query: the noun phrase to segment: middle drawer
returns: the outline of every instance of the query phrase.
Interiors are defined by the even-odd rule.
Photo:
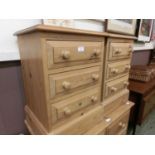
[[[101,79],[101,68],[100,66],[97,66],[93,67],[84,69],[67,72],[57,74],[49,75],[50,89],[50,97],[51,99],[60,97],[61,96],[67,95],[82,89],[87,88],[90,86],[94,86],[98,84]]]
[[[104,96],[107,97],[111,96],[124,89],[127,89],[128,83],[129,85],[128,80],[128,75],[125,76],[120,78],[112,81],[108,82],[105,83],[105,91]]]
[[[114,78],[117,77],[124,75],[128,73],[129,73],[130,65],[130,61],[128,58],[128,60],[111,63],[108,63],[106,69],[107,67],[106,74],[106,79],[109,80]]]
[[[67,118],[71,116],[71,115],[76,113],[78,111],[88,106],[93,105],[97,103],[99,103],[100,99],[100,91],[99,87],[95,87],[97,88],[92,89],[94,90],[90,89],[90,90],[83,93],[81,93],[79,94],[66,99],[66,100],[61,101],[54,104],[52,104],[52,112],[53,110],[52,115],[53,113],[52,117],[52,121],[53,123],[60,119],[66,118],[67,116]]]

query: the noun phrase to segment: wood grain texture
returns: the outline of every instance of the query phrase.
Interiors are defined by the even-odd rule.
[[[124,90],[118,93],[112,97],[108,99],[101,103],[104,105],[104,111],[105,115],[113,112],[122,105],[128,102],[129,92],[128,90]]]
[[[81,94],[76,95],[72,97],[68,98],[67,99],[56,103],[52,105],[52,109],[53,111],[52,113],[53,117],[51,118],[54,118],[53,121],[54,122],[60,119],[69,117],[76,112],[88,106],[93,105],[97,103],[99,103],[100,99],[100,90],[97,88],[93,89],[91,89]],[[55,115],[57,116],[56,119],[54,116]]]
[[[77,90],[78,89],[83,89],[88,87],[94,85],[98,84],[101,80],[101,78],[100,74],[101,70],[99,66],[97,67],[93,67],[85,69],[78,70],[80,71],[78,72],[77,70],[69,72],[67,72],[51,75],[49,76],[50,92],[51,99],[55,97],[60,97],[60,95],[64,95],[69,94]]]
[[[49,134],[70,134],[68,135],[73,134],[84,134],[87,130],[91,128],[95,125],[103,120],[103,106],[100,105],[86,113],[80,117],[77,118],[72,121],[70,121],[70,122],[59,127],[60,128],[53,129],[51,133]]]
[[[129,90],[134,91],[132,92],[136,92],[142,94],[146,94],[146,95],[150,92],[155,88],[155,79],[152,80],[148,82],[143,82],[131,80],[129,80],[130,85],[129,83]]]
[[[23,76],[26,96],[26,118],[25,122],[29,130],[33,134],[84,134],[88,133],[97,134],[107,134],[107,128],[111,123],[118,124],[113,129],[109,128],[109,133],[114,133],[118,134],[127,132],[123,128],[120,132],[116,132],[119,124],[115,122],[118,118],[122,118],[125,112],[129,111],[133,104],[125,104],[129,95],[124,82],[128,82],[128,71],[124,72],[124,66],[129,65],[130,59],[132,54],[128,55],[128,52],[131,48],[134,37],[128,36],[118,35],[88,31],[48,26],[43,25],[39,25],[16,33],[18,36],[20,51]],[[117,76],[112,76],[109,71],[112,69],[118,69],[120,74]],[[117,56],[114,50],[118,48],[122,50]],[[105,121],[107,117],[111,117],[112,121],[108,123]],[[112,94],[110,89],[114,89],[116,86],[117,92]],[[101,104],[101,93],[102,95],[102,100],[105,96],[109,96]]]
[[[47,41],[48,65],[49,69],[55,68],[59,68],[73,66],[83,64],[88,64],[97,62],[101,62],[102,58],[102,42],[98,42],[74,41]]]
[[[133,108],[134,103],[132,102],[128,102],[128,105],[127,103],[123,103],[125,104],[121,106],[114,111],[108,114],[105,114],[104,116],[107,121],[107,119],[111,120],[107,123],[109,123],[109,127],[108,125],[107,129],[106,133],[109,134],[125,134],[123,133],[127,134],[126,133],[125,131],[127,130],[129,115],[129,113],[132,106]],[[124,122],[123,123],[125,122],[125,127],[119,127],[120,122]]]
[[[16,35],[21,35],[34,32],[38,31],[45,32],[50,32],[63,33],[80,34],[87,35],[102,36],[107,37],[120,38],[133,39],[137,39],[137,38],[133,36],[121,35],[104,32],[101,32],[89,31],[77,29],[68,28],[53,26],[51,26],[39,24],[40,25],[36,25],[23,30],[19,31],[13,34]]]
[[[116,76],[114,75],[111,79],[106,77],[109,75],[108,65],[110,67],[115,67],[116,64],[116,68],[113,69],[117,69],[117,65],[119,66],[124,65],[124,63],[128,61],[130,65],[131,58],[132,56],[132,52],[131,53],[130,55],[124,55],[124,52],[120,57],[112,54],[115,47],[119,47],[121,49],[122,47],[122,51],[121,53],[127,48],[128,50],[128,48],[132,51],[133,42],[133,40],[131,39],[115,38],[110,37],[106,39],[108,40],[107,41],[105,47],[105,53],[104,60],[103,78],[102,96],[102,101],[106,100],[106,98],[105,98],[107,91],[108,93],[106,85],[108,82],[115,83],[114,80],[119,81],[121,75]],[[113,44],[115,45],[113,49],[111,46]],[[114,91],[117,93],[117,87]],[[130,75],[127,72],[126,76]],[[113,59],[108,59],[111,58]],[[129,46],[130,44],[130,48]],[[130,67],[129,65],[128,67]],[[118,54],[119,56],[119,53]],[[112,65],[113,64],[115,65]],[[119,73],[119,70],[118,71]]]
[[[42,124],[44,125],[47,130],[49,130],[49,125],[48,120],[49,122],[48,115],[48,108],[46,102],[46,98],[44,80],[44,76],[43,67],[41,46],[38,34],[36,33],[28,35],[20,36],[19,36],[18,40],[19,44],[21,61],[23,78],[24,82],[25,93],[26,97],[26,103],[27,105],[33,112],[37,117]]]
[[[122,61],[117,61],[112,63],[108,63],[106,69],[107,70],[106,75],[106,79],[107,81],[115,79],[120,77],[126,74],[129,74],[130,64],[130,59]]]
[[[129,111],[127,112],[126,112],[118,118],[114,121],[116,122],[114,122],[109,126],[108,126],[107,130],[107,134],[110,135],[117,135],[122,134],[122,129],[124,134],[124,130],[128,131],[127,130],[128,124],[129,115]]]
[[[106,82],[105,85],[105,90],[104,94],[105,96],[103,97],[110,97],[114,95],[120,91],[123,90],[127,89],[128,83],[128,75],[124,76],[118,79],[110,81],[111,82]]]

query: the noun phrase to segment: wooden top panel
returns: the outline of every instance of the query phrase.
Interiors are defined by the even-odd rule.
[[[55,26],[51,26],[40,24],[38,25],[36,25],[25,29],[20,31],[18,31],[13,35],[21,35],[29,33],[32,33],[37,31],[46,32],[51,32],[64,33],[77,34],[92,35],[97,36],[101,36],[112,37],[117,38],[132,39],[136,39],[136,37],[134,36],[121,35],[115,34],[104,32],[100,32],[92,31],[84,30],[69,28]]]
[[[143,95],[146,95],[155,88],[155,79],[152,80],[148,82],[143,82],[131,80],[129,80],[129,90]]]

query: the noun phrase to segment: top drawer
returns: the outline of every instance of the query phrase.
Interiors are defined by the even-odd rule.
[[[66,41],[47,41],[47,45],[48,61],[48,67],[49,69],[52,68],[67,67],[76,65],[89,63],[100,62],[102,57],[103,50],[102,45],[103,47],[103,43],[101,42],[88,42]]]
[[[130,58],[132,51],[132,43],[122,43],[116,42],[118,43],[114,42],[111,42],[109,46],[110,46],[109,51],[108,60],[117,60],[121,59]]]

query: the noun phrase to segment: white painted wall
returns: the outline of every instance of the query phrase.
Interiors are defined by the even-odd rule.
[[[39,19],[33,20],[35,19],[30,20],[28,19],[22,20],[24,19],[18,20],[12,20],[6,19],[8,20],[0,20],[0,61],[17,60],[19,59],[19,55],[17,43],[17,37],[12,35],[17,31],[28,27],[34,25],[41,23],[41,20]]]
[[[12,20],[6,19],[8,20],[0,20],[0,61],[7,61],[14,60],[18,60],[20,59],[19,54],[17,42],[17,37],[12,35],[17,31],[40,23],[41,23],[41,19],[20,19],[16,20],[10,19]],[[103,24],[102,22],[86,20],[75,20],[75,28],[85,29],[90,30],[99,31],[103,31]]]

